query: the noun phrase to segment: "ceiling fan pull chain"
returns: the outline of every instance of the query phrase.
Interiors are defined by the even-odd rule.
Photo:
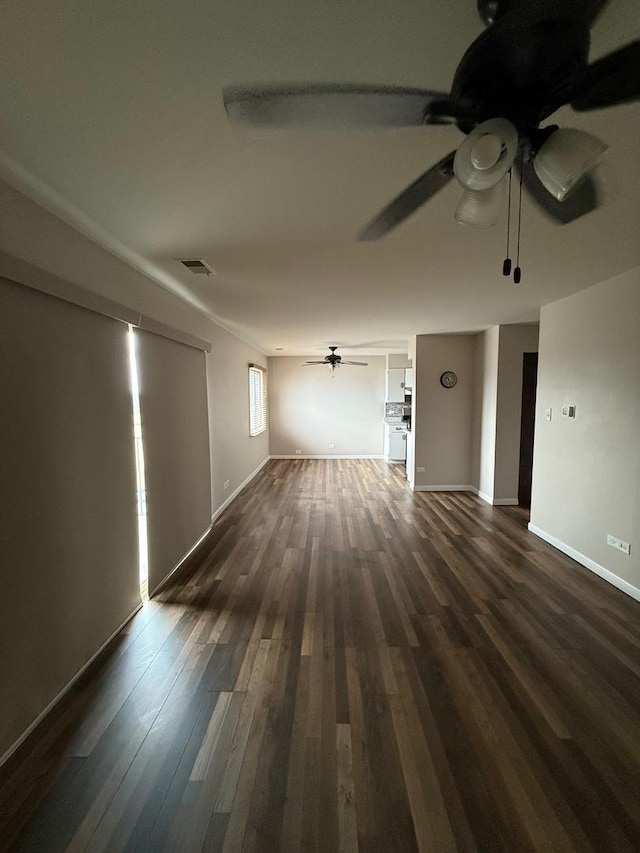
[[[516,265],[513,276],[514,284],[519,285],[521,281],[520,254],[521,225],[522,215],[522,194],[524,150],[521,146],[520,155],[520,171],[519,194],[518,226],[517,241],[517,252]]]
[[[511,272],[512,263],[509,256],[510,244],[511,207],[512,187],[512,167],[509,171],[508,207],[507,230],[507,235],[506,256],[503,265],[503,276],[509,276]]]

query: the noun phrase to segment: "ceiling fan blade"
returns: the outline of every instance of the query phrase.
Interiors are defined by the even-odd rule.
[[[587,0],[586,5],[586,13],[589,24],[591,26],[609,3],[611,0]]]
[[[368,366],[368,363],[362,362],[343,360],[342,359],[341,364],[345,365],[364,366]]]
[[[430,123],[452,123],[460,111],[450,102],[447,94],[416,88],[338,84],[310,84],[306,85],[261,85],[224,88],[223,95],[225,108],[231,120],[262,127],[266,126],[303,128],[312,127],[333,129],[348,128],[397,127],[421,126]]]
[[[637,40],[601,58],[587,67],[577,95],[572,101],[571,106],[578,111],[592,110],[615,105],[630,101],[640,100],[640,40]]]
[[[331,363],[325,360],[320,360],[318,361],[308,361],[302,364],[301,366],[315,365],[320,364],[327,364]]]
[[[358,236],[359,241],[371,241],[376,240],[387,234],[423,205],[450,181],[453,175],[454,151],[448,154],[428,170],[408,187],[373,219],[368,224]]]
[[[547,216],[557,224],[563,225],[568,224],[591,212],[598,207],[599,203],[597,185],[592,176],[588,175],[583,178],[580,183],[564,201],[560,201],[550,194],[541,183],[534,170],[532,162],[525,162],[522,171],[523,184],[528,191],[530,195]]]

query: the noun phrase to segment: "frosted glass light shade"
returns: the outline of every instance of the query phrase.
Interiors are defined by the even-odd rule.
[[[584,176],[595,166],[608,146],[598,138],[582,130],[567,128],[558,130],[545,142],[536,155],[533,164],[536,174],[547,191],[557,199],[563,201]]]
[[[454,172],[458,181],[466,190],[483,191],[497,185],[507,173],[512,164],[516,154],[518,145],[518,133],[513,124],[506,119],[496,118],[484,122],[476,127],[466,138],[459,147],[454,158]]]
[[[466,190],[463,194],[457,207],[454,216],[458,223],[478,227],[491,227],[496,224],[500,211],[503,199],[503,181],[496,186],[489,189],[477,192]]]

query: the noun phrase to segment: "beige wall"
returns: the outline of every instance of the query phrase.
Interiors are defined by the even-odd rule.
[[[302,366],[303,362],[312,357],[269,357],[269,412],[272,455],[295,455],[298,449],[302,455],[330,455],[378,456],[383,454],[383,437],[385,358],[381,356],[358,358],[369,363],[367,367],[344,366],[332,374],[324,365]]]
[[[413,434],[415,461],[415,488],[456,487],[468,487],[471,482],[472,417],[474,396],[476,335],[419,335],[416,339],[416,353],[414,363],[414,415]],[[447,369],[457,373],[458,381],[454,388],[446,389],[441,386],[439,378]],[[424,472],[417,471],[418,467],[424,467]]]
[[[245,481],[269,457],[269,430],[255,437],[249,435],[249,410],[248,365],[254,363],[266,368],[268,360],[265,356],[219,326],[211,323],[208,337],[213,343],[212,353],[207,354],[207,365],[212,476],[212,498],[214,514]],[[224,484],[228,479],[230,485],[225,489]]]
[[[541,309],[540,345],[531,527],[556,540],[635,588],[640,590],[640,267]],[[605,544],[608,532],[632,544],[630,556],[617,552]],[[561,418],[561,406],[569,404],[577,406],[575,420]],[[546,408],[552,408],[552,421],[545,421]]]

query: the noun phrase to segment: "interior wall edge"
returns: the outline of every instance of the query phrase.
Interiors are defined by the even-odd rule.
[[[531,523],[528,524],[529,531],[571,558],[584,567],[596,574],[609,583],[636,600],[640,601],[640,590],[596,562],[550,534]]]
[[[47,716],[72,688],[82,676],[103,653],[145,604],[141,601],[136,607],[102,644],[97,650],[38,715],[24,731],[5,752],[0,758],[0,767],[8,761]]]

